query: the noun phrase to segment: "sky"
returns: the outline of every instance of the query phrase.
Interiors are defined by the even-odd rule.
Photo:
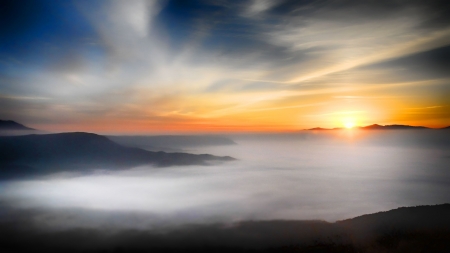
[[[172,1],[114,0],[44,1],[0,0],[0,119],[14,120],[35,128],[48,131],[83,131],[117,133],[251,132],[295,131],[315,127],[341,127],[345,125],[402,124],[442,127],[450,125],[450,3],[444,0],[416,1],[283,0],[211,1]]]

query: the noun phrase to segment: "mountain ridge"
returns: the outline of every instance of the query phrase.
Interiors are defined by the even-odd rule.
[[[17,131],[17,130],[21,131],[22,130],[37,130],[32,128],[31,128],[16,122],[11,120],[0,120],[0,131],[3,130],[9,130],[7,131],[13,130]]]
[[[359,129],[370,130],[388,130],[413,129],[430,129],[430,128],[422,126],[401,125],[399,124],[385,125],[374,124],[370,125],[362,127],[358,127]]]
[[[46,134],[39,135],[35,134],[18,136],[0,136],[0,175],[13,176],[17,173],[25,176],[28,172],[32,175],[48,174],[56,172],[65,171],[85,172],[94,169],[123,169],[141,165],[150,164],[158,167],[162,167],[180,165],[206,165],[212,161],[231,161],[236,159],[226,156],[223,157],[204,154],[197,155],[185,153],[180,153],[152,152],[138,148],[126,147],[112,141],[104,136],[91,133],[77,132],[70,133]]]
[[[399,124],[383,125],[377,124],[373,124],[371,125],[354,127],[351,129],[370,130],[441,130],[450,129],[450,126],[439,128],[433,128],[422,126],[403,125]],[[315,127],[313,128],[305,129],[303,130],[312,131],[321,131],[338,130],[342,130],[346,128],[329,128]]]

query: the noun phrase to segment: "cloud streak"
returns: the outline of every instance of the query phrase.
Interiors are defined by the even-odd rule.
[[[361,107],[373,107],[366,116],[380,123],[390,123],[400,120],[413,124],[422,121],[432,126],[443,126],[449,119],[436,118],[406,117],[385,111],[390,107],[397,111],[407,108],[438,104],[449,105],[442,99],[449,92],[439,80],[447,81],[443,71],[437,71],[447,64],[443,58],[448,52],[442,49],[450,45],[450,26],[442,11],[447,4],[439,1],[423,3],[419,1],[405,2],[371,1],[364,3],[349,1],[314,1],[306,3],[294,1],[249,1],[237,3],[228,1],[193,1],[186,3],[179,1],[119,1],[48,5],[38,2],[46,8],[37,9],[33,15],[49,17],[40,21],[9,19],[23,24],[17,32],[2,31],[4,40],[12,42],[24,41],[26,35],[34,50],[32,55],[19,48],[0,51],[0,103],[7,103],[9,108],[0,110],[0,117],[6,117],[51,130],[66,129],[76,121],[85,130],[94,130],[106,122],[114,122],[109,131],[125,131],[118,125],[139,124],[142,131],[160,131],[169,124],[178,130],[183,128],[179,122],[190,122],[191,129],[203,130],[206,121],[223,129],[238,131],[241,127],[252,125],[254,129],[272,126],[279,130],[291,130],[319,125],[326,127],[335,126],[335,119],[324,119],[319,122],[299,122],[293,119],[303,115],[334,113],[325,107],[303,106],[310,104],[334,104],[338,107],[347,106],[346,110],[357,110]],[[377,96],[397,96],[402,103],[391,103],[387,108],[382,102],[372,101],[349,105],[341,104],[327,96],[368,96],[375,88]],[[407,83],[432,83],[419,105],[412,97],[424,94],[418,91],[405,97],[401,92],[412,93],[406,87],[393,92],[391,87],[403,86]],[[47,98],[38,103],[47,110],[30,112],[29,103],[16,98]],[[422,68],[420,63],[425,58],[435,68]],[[23,6],[11,5],[10,12],[23,12]],[[58,21],[65,30],[49,25]],[[297,117],[285,117],[294,113]]]

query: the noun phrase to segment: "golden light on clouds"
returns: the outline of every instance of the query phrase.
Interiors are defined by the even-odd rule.
[[[311,4],[305,9],[301,2],[291,3],[300,10],[311,10],[301,14],[285,8],[279,13],[281,6],[276,1],[248,8],[236,3],[228,3],[230,8],[212,3],[201,3],[217,7],[217,17],[201,9],[191,20],[184,9],[173,12],[171,5],[164,2],[150,1],[123,2],[111,1],[91,8],[88,3],[79,3],[72,14],[91,33],[79,35],[79,26],[72,24],[77,32],[72,37],[58,30],[43,44],[41,36],[31,43],[36,56],[9,50],[0,61],[0,118],[11,119],[48,130],[74,129],[75,125],[82,129],[100,131],[134,131],[167,132],[249,131],[292,131],[319,126],[329,128],[348,126],[350,117],[355,126],[374,124],[404,124],[440,127],[450,125],[450,77],[448,70],[450,55],[450,29],[444,25],[430,25],[431,20],[442,20],[434,16],[440,11],[425,3],[400,4],[393,9],[383,3],[372,2],[341,6]],[[66,24],[70,34],[71,25]]]

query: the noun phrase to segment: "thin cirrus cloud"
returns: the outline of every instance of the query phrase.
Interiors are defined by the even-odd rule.
[[[13,25],[2,29],[2,40],[7,41],[5,49],[0,51],[0,117],[13,119],[48,130],[72,129],[120,132],[129,131],[133,125],[142,132],[190,131],[290,130],[316,126],[335,127],[339,119],[325,116],[313,122],[308,115],[334,115],[338,112],[364,111],[360,123],[400,123],[442,126],[449,123],[447,94],[449,78],[444,71],[450,43],[450,22],[444,14],[448,4],[441,1],[364,1],[244,1],[134,1],[85,1],[70,3],[50,3],[42,0],[33,3],[41,8],[27,9],[19,4],[9,4],[6,9],[12,14],[3,18]],[[434,117],[406,113],[407,108],[431,107],[437,104],[441,106],[432,108]],[[335,97],[395,97],[398,99],[335,99]]]

